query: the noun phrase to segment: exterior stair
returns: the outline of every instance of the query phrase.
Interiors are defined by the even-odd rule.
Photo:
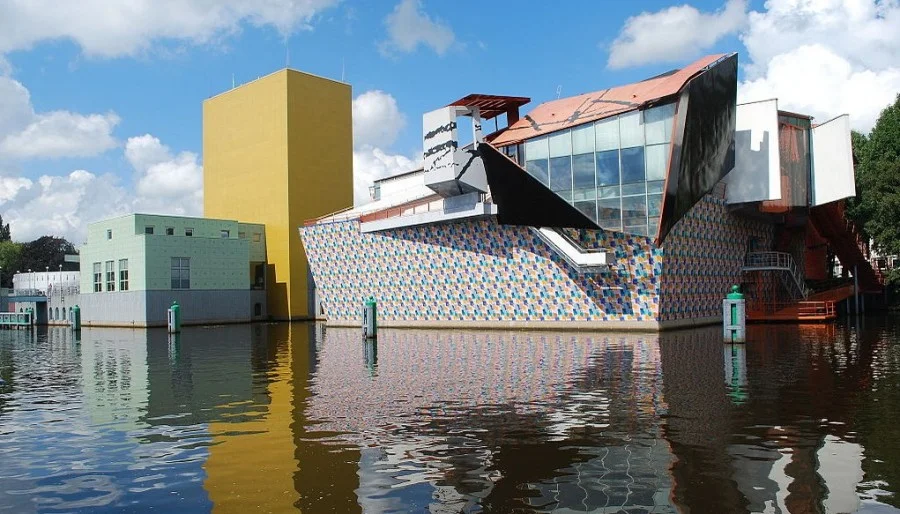
[[[883,290],[884,280],[880,272],[871,265],[869,245],[853,222],[846,218],[844,202],[840,201],[810,208],[810,219],[821,236],[826,239],[845,270],[857,269],[860,289],[869,292],[879,292]]]
[[[796,264],[791,254],[784,252],[765,251],[763,252],[751,252],[747,254],[742,271],[746,273],[762,271],[781,271],[778,275],[785,288],[795,300],[803,300],[809,296],[810,291],[800,270]]]

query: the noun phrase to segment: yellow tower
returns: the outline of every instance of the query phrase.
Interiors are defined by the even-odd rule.
[[[203,105],[204,216],[262,223],[266,225],[268,312],[276,319],[302,319],[314,316],[307,261],[297,230],[303,221],[353,206],[351,91],[350,85],[292,70],[284,69],[206,100]]]

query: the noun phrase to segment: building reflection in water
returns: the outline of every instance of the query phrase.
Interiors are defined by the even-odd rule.
[[[128,505],[148,501],[170,510],[350,512],[570,511],[739,512],[850,512],[875,501],[890,503],[900,477],[900,453],[895,436],[900,418],[900,345],[894,344],[896,325],[864,327],[751,327],[748,345],[722,345],[719,328],[654,334],[555,334],[543,332],[381,331],[377,343],[363,341],[358,330],[307,324],[264,324],[186,329],[177,339],[160,330],[85,329],[79,342],[65,327],[41,332],[19,346],[33,345],[33,352],[0,344],[0,370],[9,390],[68,391],[96,435],[90,441],[111,448],[96,464],[48,438],[55,466],[93,466],[114,471],[118,481],[80,482],[81,505]],[[6,489],[56,494],[37,479],[0,480]],[[0,395],[0,422],[23,415],[7,405]],[[9,476],[31,476],[12,461]],[[88,432],[80,420],[68,431]],[[72,483],[58,496],[72,495]]]

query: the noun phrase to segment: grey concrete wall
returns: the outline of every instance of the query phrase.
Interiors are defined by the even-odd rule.
[[[67,294],[63,295],[55,294],[48,298],[47,306],[48,312],[47,325],[68,325],[70,322],[70,309],[80,301],[80,295],[76,294]],[[63,320],[62,310],[67,311]]]
[[[268,318],[267,303],[267,294],[265,290],[250,290],[250,309],[251,315],[254,320],[264,320]],[[261,315],[255,315],[255,310],[254,305],[259,302],[261,309]]]
[[[167,322],[167,311],[174,301],[178,301],[181,311],[183,325],[250,322],[255,319],[262,320],[267,318],[265,291],[237,290],[160,290],[158,291],[135,291],[104,293],[94,293],[82,295],[77,301],[81,308],[83,326],[165,326]],[[261,316],[253,316],[254,306],[257,302],[261,304]]]
[[[252,321],[252,313],[251,290],[180,290],[178,291],[146,291],[147,297],[147,325],[152,326],[165,326],[167,322],[167,311],[174,301],[179,302],[183,325],[196,324],[246,322]]]
[[[92,293],[80,295],[77,302],[81,309],[82,326],[146,326],[147,316],[147,300],[145,291],[121,291],[109,293]]]

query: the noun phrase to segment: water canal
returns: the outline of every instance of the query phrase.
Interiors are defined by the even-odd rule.
[[[718,328],[650,335],[517,332],[382,331],[377,346],[363,344],[358,331],[307,324],[278,324],[186,329],[175,341],[159,330],[84,329],[79,341],[66,329],[0,332],[0,511],[5,512],[360,512],[898,512],[900,480],[900,318],[868,318],[853,326],[753,326],[745,348],[722,345]]]

